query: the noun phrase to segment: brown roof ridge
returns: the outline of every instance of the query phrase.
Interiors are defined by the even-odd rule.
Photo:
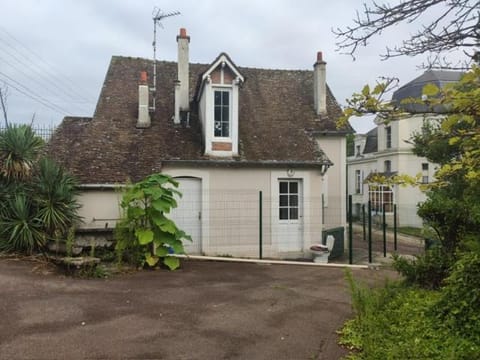
[[[200,62],[194,62],[189,60],[189,65],[207,66],[211,65],[217,61],[220,56],[224,55],[239,69],[255,70],[270,71],[276,71],[299,72],[313,72],[313,67],[312,69],[290,68],[271,68],[267,67],[247,66],[238,66],[226,52],[221,52],[213,61],[208,63]],[[116,59],[137,60],[148,61],[153,63],[153,59],[149,58],[121,55],[111,55],[111,60]],[[173,60],[158,60],[157,58],[157,62],[164,63],[177,64],[177,61]]]

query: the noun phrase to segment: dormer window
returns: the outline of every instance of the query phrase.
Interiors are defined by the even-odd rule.
[[[202,82],[196,97],[199,109],[199,116],[202,126],[205,148],[205,155],[209,155],[219,157],[230,157],[239,155],[239,89],[244,80],[238,69],[226,54],[222,53],[202,75]]]
[[[230,112],[230,90],[214,90],[214,136],[226,138],[230,137],[230,121],[231,117]]]

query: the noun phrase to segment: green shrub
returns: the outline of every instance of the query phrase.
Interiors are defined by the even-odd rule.
[[[443,281],[447,276],[454,260],[452,255],[444,252],[442,248],[439,246],[437,247],[433,247],[426,251],[425,254],[417,255],[415,260],[410,260],[394,254],[394,261],[393,265],[394,269],[404,276],[407,283],[417,285],[427,289],[439,289]]]
[[[52,160],[40,157],[40,152],[44,143],[42,139],[36,136],[31,127],[23,125],[10,125],[4,131],[0,131],[0,250],[16,252],[22,252],[45,251],[47,242],[52,239],[57,242],[80,218],[77,214],[79,207],[77,196],[77,181]]]
[[[440,319],[432,314],[442,296],[439,291],[435,291],[409,287],[399,282],[393,283],[387,283],[385,287],[370,289],[363,285],[359,285],[348,275],[352,297],[352,305],[355,312],[355,318],[346,322],[340,332],[341,338],[339,343],[354,351],[348,357],[348,359],[364,359],[373,360],[396,359],[400,360],[409,359],[476,359],[480,353],[480,347],[479,342],[474,340],[458,329],[454,331]]]
[[[445,285],[442,289],[440,299],[434,311],[439,314],[439,318],[443,321],[455,331],[473,339],[480,343],[480,253],[476,252],[469,252],[462,255],[455,264],[450,275],[445,281]]]
[[[115,235],[117,241],[116,248],[120,259],[126,255],[133,256],[132,260],[137,262],[137,265],[155,267],[160,261],[173,271],[179,266],[179,258],[170,255],[184,253],[182,240],[191,240],[190,236],[178,228],[175,223],[166,216],[177,204],[175,197],[182,195],[173,187],[178,187],[178,183],[169,176],[162,174],[154,174],[128,188],[122,198],[121,206],[125,214],[123,219],[117,223]]]

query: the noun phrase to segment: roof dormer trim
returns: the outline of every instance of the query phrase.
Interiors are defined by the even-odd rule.
[[[197,88],[194,98],[197,102],[201,100],[200,99],[206,83],[210,83],[211,79],[210,77],[212,73],[216,70],[218,66],[228,67],[234,75],[234,85],[238,86],[245,82],[245,77],[240,73],[239,69],[231,59],[226,53],[222,52],[209,66],[207,70],[201,74],[199,84],[200,84]]]
[[[210,74],[220,65],[223,64],[227,66],[234,72],[235,76],[240,82],[244,82],[245,81],[243,76],[240,72],[238,68],[226,53],[222,52],[214,61],[210,66],[204,73],[202,76],[202,81],[205,81]]]

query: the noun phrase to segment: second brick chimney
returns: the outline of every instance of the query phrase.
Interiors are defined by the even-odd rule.
[[[327,110],[326,105],[326,63],[323,59],[322,52],[317,52],[317,60],[314,66],[314,101],[315,111],[317,115],[326,114]]]

